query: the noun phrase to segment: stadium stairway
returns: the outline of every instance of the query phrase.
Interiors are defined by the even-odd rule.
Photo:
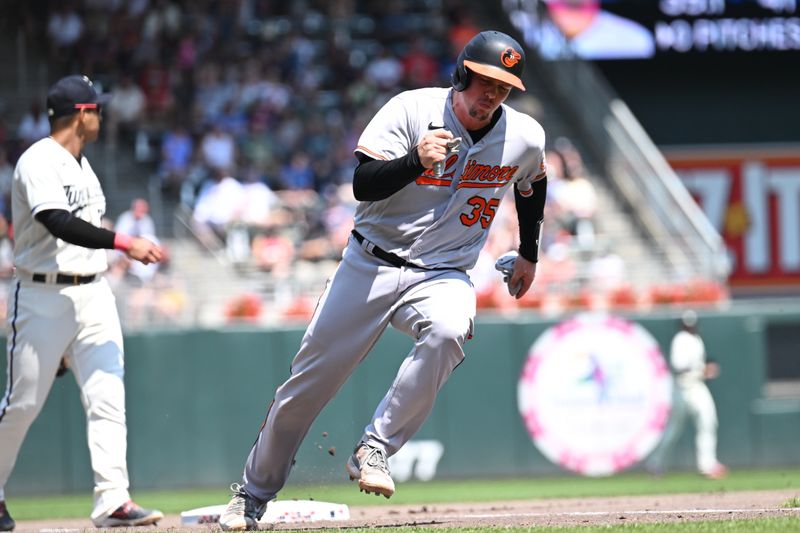
[[[0,17],[0,103],[1,119],[8,132],[9,139],[15,137],[19,122],[23,115],[28,111],[33,100],[38,99],[44,104],[48,82],[48,73],[46,56],[35,47],[28,46],[23,32],[20,28],[12,27],[11,21],[4,17]]]
[[[216,327],[225,324],[225,309],[231,299],[248,291],[248,287],[233,269],[229,268],[223,260],[202,247],[198,242],[191,238],[178,238],[166,239],[165,244],[170,257],[169,268],[172,274],[188,293],[186,303],[191,324],[201,325],[205,327]]]
[[[594,224],[596,236],[595,253],[607,248],[622,257],[626,265],[631,284],[636,288],[650,284],[655,280],[666,279],[668,269],[661,254],[643,237],[635,222],[615,193],[603,170],[593,159],[580,132],[569,122],[570,110],[564,108],[563,99],[555,96],[550,93],[547,85],[539,82],[534,74],[525,80],[527,90],[524,96],[513,103],[518,110],[529,113],[537,119],[545,129],[547,137],[547,146],[551,147],[559,138],[566,138],[576,147],[581,154],[590,180],[596,190],[598,203]]]
[[[269,273],[260,270],[251,258],[236,260],[224,246],[214,250],[205,247],[193,234],[188,223],[189,213],[179,208],[175,213],[175,236],[165,241],[170,258],[169,270],[189,292],[189,313],[196,325],[204,327],[216,327],[237,322],[266,325],[289,321],[293,319],[306,320],[335,266],[335,262],[312,264],[305,262],[294,263],[289,279],[277,279]],[[228,317],[233,305],[257,301],[259,309],[255,317]]]

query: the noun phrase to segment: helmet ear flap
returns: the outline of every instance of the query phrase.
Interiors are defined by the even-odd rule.
[[[459,92],[465,90],[469,85],[471,77],[471,73],[464,65],[464,55],[463,51],[459,56],[456,66],[452,76],[452,85],[454,90]]]

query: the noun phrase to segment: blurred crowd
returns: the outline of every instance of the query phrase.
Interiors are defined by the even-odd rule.
[[[129,152],[153,170],[147,184],[173,203],[200,244],[209,252],[222,253],[233,265],[262,273],[279,283],[295,274],[298,263],[317,264],[328,270],[338,258],[350,232],[355,204],[350,185],[356,160],[352,151],[366,122],[387,99],[407,88],[449,85],[455,57],[467,41],[481,29],[458,0],[190,0],[32,0],[14,5],[30,44],[45,43],[52,79],[76,71],[87,75],[114,97],[104,111],[105,148]],[[552,140],[547,153],[549,184],[545,231],[536,289],[525,306],[546,305],[545,294],[588,291],[610,294],[626,288],[626,265],[596,231],[597,194],[579,152],[567,138]],[[514,201],[506,201],[494,224],[490,240],[473,274],[482,307],[513,307],[521,305],[504,294],[500,276],[493,268],[494,258],[517,247]],[[7,197],[13,160],[30,143],[48,134],[47,121],[39,102],[34,100],[15,130],[16,141],[0,152],[0,190],[4,197],[3,213],[8,221]],[[262,309],[247,295],[231,301],[230,319],[257,317]],[[509,104],[535,114],[538,103],[529,95],[515,94]],[[163,306],[178,316],[182,295]],[[156,274],[142,281],[142,289],[164,282]],[[0,243],[0,273],[11,270]],[[116,262],[111,274],[119,277],[131,267]],[[130,224],[130,212],[116,222]]]

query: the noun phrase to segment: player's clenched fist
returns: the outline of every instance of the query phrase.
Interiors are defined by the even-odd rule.
[[[432,168],[435,163],[444,160],[448,151],[447,142],[453,139],[453,133],[444,129],[438,129],[430,132],[423,137],[417,148],[420,161],[425,168]]]
[[[136,238],[132,238],[130,245],[125,254],[130,258],[141,262],[144,264],[156,263],[162,261],[163,257],[163,251],[159,246],[147,239],[138,237]]]

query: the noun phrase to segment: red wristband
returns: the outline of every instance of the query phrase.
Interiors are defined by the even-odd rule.
[[[122,251],[127,251],[131,247],[132,243],[132,237],[121,233],[116,233],[114,239],[114,249]]]

